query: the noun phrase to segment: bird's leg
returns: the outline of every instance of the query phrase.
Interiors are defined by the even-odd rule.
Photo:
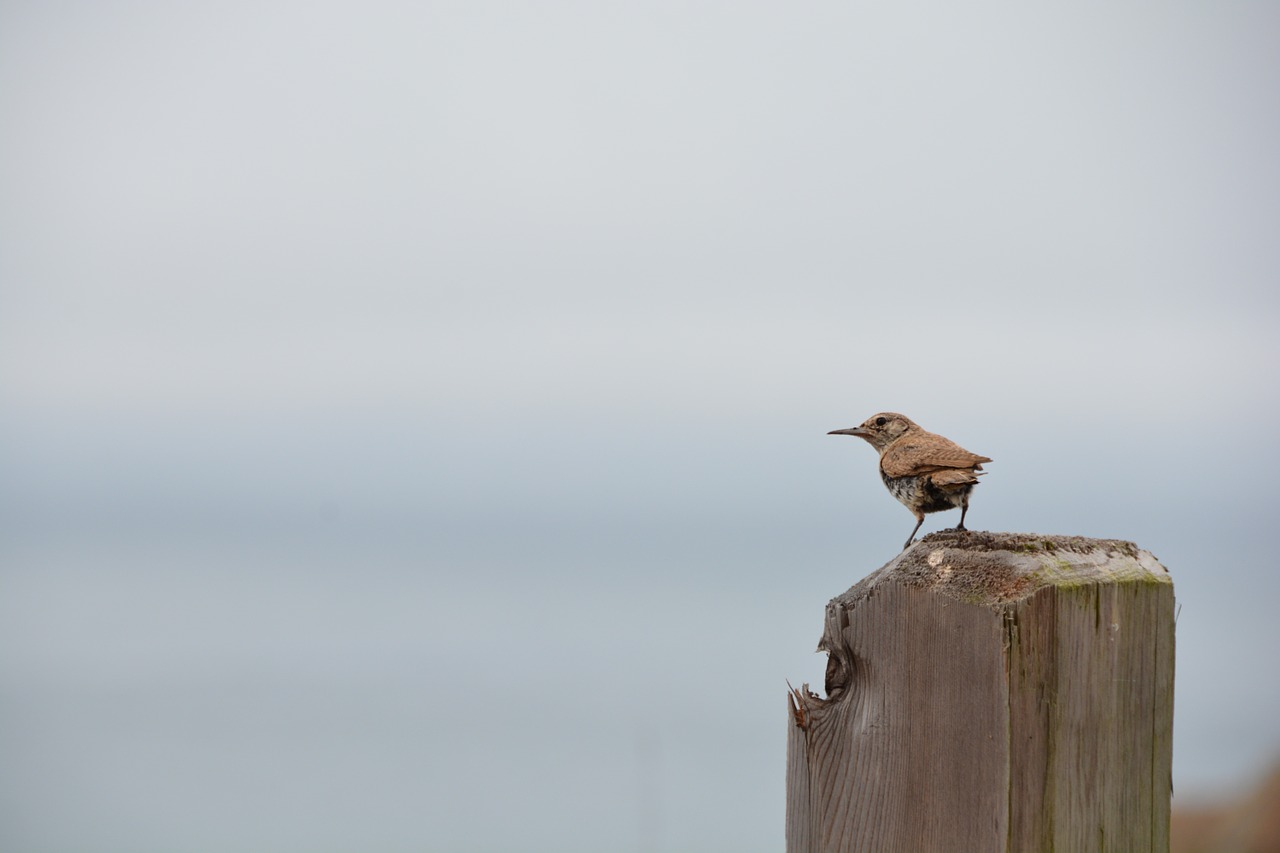
[[[955,530],[960,531],[966,531],[967,529],[964,524],[965,517],[967,513],[968,506],[967,502],[961,506],[962,512],[960,521]]]
[[[904,544],[903,550],[906,550],[913,543],[916,532],[920,529],[925,517],[923,513],[917,513],[917,523],[910,535],[908,539]]]

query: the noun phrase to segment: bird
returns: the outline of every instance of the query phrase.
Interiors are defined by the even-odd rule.
[[[910,547],[927,514],[961,508],[960,521],[955,530],[964,531],[970,493],[983,473],[982,464],[993,460],[964,449],[945,437],[929,432],[904,415],[892,412],[883,412],[868,418],[861,426],[830,431],[827,435],[852,435],[864,439],[878,452],[881,478],[889,492],[912,512],[918,522],[902,548]]]

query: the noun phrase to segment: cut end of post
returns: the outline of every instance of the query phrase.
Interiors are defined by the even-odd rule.
[[[974,531],[941,531],[924,537],[881,568],[832,601],[848,609],[870,594],[879,584],[890,581],[914,588],[926,588],[970,604],[998,607],[1027,598],[1046,587],[1071,587],[1102,583],[1173,583],[1169,573],[1152,554],[1127,541],[1070,536]]]

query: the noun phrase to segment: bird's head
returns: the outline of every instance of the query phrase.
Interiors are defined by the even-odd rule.
[[[883,453],[886,448],[896,440],[914,429],[918,429],[918,425],[904,415],[891,412],[882,412],[869,418],[862,424],[856,427],[831,431],[828,435],[852,435],[862,438],[872,445],[879,453]]]

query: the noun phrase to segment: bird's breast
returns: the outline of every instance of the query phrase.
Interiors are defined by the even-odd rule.
[[[922,489],[919,476],[905,476],[891,477],[881,470],[881,477],[886,487],[893,497],[908,507],[914,509],[920,501]]]

